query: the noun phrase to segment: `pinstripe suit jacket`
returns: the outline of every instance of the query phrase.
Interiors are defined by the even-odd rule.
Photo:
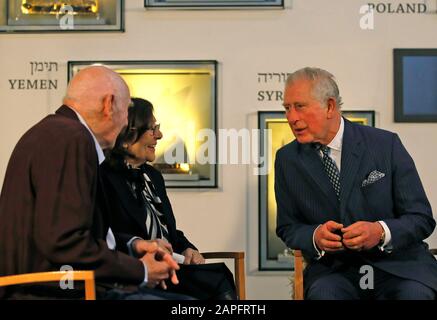
[[[288,247],[301,250],[309,264],[305,271],[305,285],[306,289],[317,278],[334,270],[344,264],[352,252],[348,251],[338,254],[327,254],[319,260],[314,259],[318,255],[312,243],[313,233],[317,226],[331,220],[342,223],[346,226],[358,221],[374,221],[383,220],[391,230],[392,253],[382,252],[376,248],[358,253],[365,262],[390,273],[404,278],[417,280],[437,290],[437,261],[428,251],[424,239],[431,235],[435,227],[432,211],[413,161],[396,134],[379,129],[355,124],[345,119],[340,177],[341,189],[339,201],[324,169],[322,161],[311,144],[300,144],[296,140],[281,148],[276,154],[275,169],[275,190],[277,205],[277,234]],[[374,169],[384,173],[385,177],[362,188],[362,183]]]

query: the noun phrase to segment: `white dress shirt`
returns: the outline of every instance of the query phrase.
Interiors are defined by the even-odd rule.
[[[102,149],[95,136],[88,126],[84,120],[81,115],[72,108],[69,108],[75,112],[79,120],[87,129],[90,133],[93,139],[95,144],[95,148],[97,153],[99,165],[102,164],[105,159],[104,153]],[[106,241],[107,245],[110,250],[115,250],[116,248],[116,242],[115,237],[110,227],[109,226],[108,231],[106,237]],[[147,266],[144,262],[143,264],[145,272],[144,284],[147,283],[148,277],[148,273]],[[135,237],[131,239],[130,240],[127,245],[129,249],[131,248],[132,241],[136,239]],[[130,251],[131,254],[131,250],[128,251]]]

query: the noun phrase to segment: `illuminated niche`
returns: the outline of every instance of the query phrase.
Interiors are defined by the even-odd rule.
[[[53,1],[47,0],[0,0],[0,32],[53,32],[92,31],[123,31],[123,17],[122,13],[124,6],[123,0],[57,0]]]
[[[156,151],[156,159],[153,164],[163,175],[167,187],[187,187],[200,188],[207,187],[212,188],[217,187],[217,177],[216,156],[217,152],[216,139],[216,62],[212,61],[116,61],[98,61],[76,62],[69,62],[69,78],[84,67],[97,64],[105,65],[121,75],[128,85],[132,96],[146,99],[153,104],[155,117],[160,124],[163,137],[158,143]]]

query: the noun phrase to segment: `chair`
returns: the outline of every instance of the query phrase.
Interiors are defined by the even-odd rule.
[[[295,300],[304,300],[303,281],[303,276],[304,262],[305,264],[302,254],[303,253],[299,250],[295,250],[293,251],[294,259],[295,270],[294,277],[294,288],[292,298]],[[429,250],[433,255],[437,255],[437,249],[429,249]]]
[[[303,300],[304,298],[303,285],[303,277],[304,261],[301,250],[295,250],[293,251],[294,259],[294,288],[293,292],[292,299],[297,300]]]
[[[235,282],[237,294],[239,300],[246,300],[245,283],[245,275],[244,256],[244,252],[206,252],[202,254],[205,259],[234,259],[234,272]]]
[[[76,281],[85,281],[85,300],[95,300],[96,298],[95,288],[94,271],[55,271],[53,272],[48,272],[30,273],[17,275],[13,275],[0,277],[0,287],[5,286],[24,284],[34,283],[41,282],[51,282],[64,280],[66,276]]]
[[[17,275],[6,276],[0,277],[0,287],[14,285],[42,282],[61,281],[67,274],[75,280],[73,281],[85,281],[85,300],[96,300],[94,273],[93,271],[64,271],[62,272],[48,272],[32,273]],[[202,254],[205,259],[234,259],[234,273],[236,289],[239,300],[245,300],[246,296],[245,289],[245,279],[244,252],[206,252]]]

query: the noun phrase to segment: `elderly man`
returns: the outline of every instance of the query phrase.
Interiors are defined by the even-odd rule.
[[[98,295],[102,298],[158,298],[153,291],[143,288],[138,292],[137,285],[146,284],[150,289],[171,275],[173,283],[178,283],[174,271],[179,268],[170,256],[153,244],[144,242],[137,246],[140,259],[129,256],[116,250],[116,246],[125,245],[117,242],[109,226],[109,208],[106,204],[105,193],[99,175],[99,165],[104,160],[103,149],[112,147],[120,131],[127,123],[127,109],[131,101],[128,87],[118,74],[104,67],[90,67],[79,72],[70,82],[64,102],[54,115],[49,115],[25,133],[16,146],[9,161],[0,199],[0,275],[6,275],[48,271],[59,271],[62,266],[70,266],[76,270],[94,270],[99,285]],[[70,296],[71,292],[52,286],[17,288],[8,293],[9,297],[22,298],[37,296]],[[124,285],[135,285],[128,289],[137,295],[128,294],[120,288],[128,288]],[[165,298],[169,296],[158,294]]]
[[[290,75],[286,83],[283,103],[288,121],[296,140],[277,151],[275,166],[275,189],[278,212],[277,219],[277,234],[288,247],[302,250],[308,264],[305,274],[305,297],[310,299],[435,299],[437,287],[437,262],[429,252],[423,240],[433,233],[435,225],[431,209],[412,159],[396,134],[386,131],[352,123],[342,117],[340,112],[341,100],[336,82],[329,72],[316,68],[304,68]]]

